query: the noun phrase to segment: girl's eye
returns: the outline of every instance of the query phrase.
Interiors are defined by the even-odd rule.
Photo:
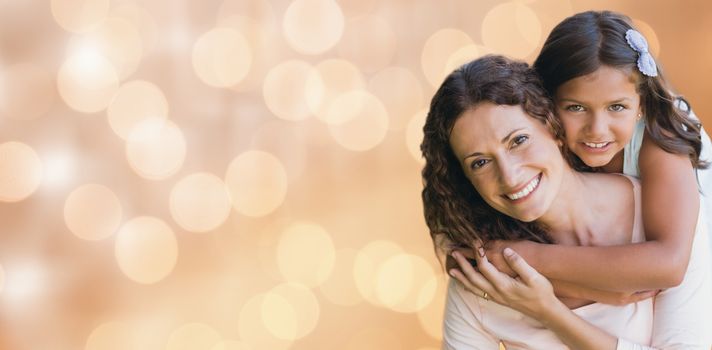
[[[489,161],[490,160],[484,159],[477,159],[471,163],[471,169],[478,169],[486,165]]]
[[[621,104],[614,104],[609,107],[609,108],[611,111],[618,112],[623,111],[625,108],[626,107]]]
[[[513,145],[516,146],[517,146],[525,142],[529,139],[529,136],[525,135],[517,135],[513,140]]]
[[[581,105],[573,104],[575,105],[569,105],[564,109],[570,112],[580,112],[584,111],[584,107]]]

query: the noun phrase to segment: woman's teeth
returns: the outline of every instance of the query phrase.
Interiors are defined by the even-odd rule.
[[[514,200],[525,197],[526,196],[530,194],[538,185],[540,180],[540,176],[538,176],[532,180],[525,188],[520,191],[513,194],[510,194],[506,195],[510,200]]]
[[[601,148],[607,145],[610,142],[594,143],[585,142],[583,143],[589,147],[594,148]]]

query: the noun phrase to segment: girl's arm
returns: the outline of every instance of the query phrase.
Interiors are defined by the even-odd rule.
[[[460,265],[461,270],[455,269],[450,270],[451,275],[459,281],[469,290],[480,290],[486,292],[490,300],[512,308],[540,321],[543,325],[555,333],[569,348],[582,349],[610,350],[617,349],[652,349],[646,346],[619,340],[610,334],[594,326],[576,315],[555,297],[552,286],[547,279],[536,271],[511,249],[506,249],[504,254],[506,262],[517,275],[516,279],[500,272],[487,260],[486,256],[477,257],[480,272],[475,271],[460,253],[453,252],[454,257]]]
[[[683,279],[689,260],[699,207],[699,197],[694,169],[686,155],[667,153],[651,141],[649,137],[644,137],[639,158],[642,198],[642,214],[647,242],[616,246],[588,247],[538,244],[531,242],[497,242],[489,247],[488,255],[495,261],[495,266],[507,270],[501,259],[501,249],[508,246],[518,251],[535,268],[548,278],[567,281],[596,289],[627,292],[668,288],[678,285]]]

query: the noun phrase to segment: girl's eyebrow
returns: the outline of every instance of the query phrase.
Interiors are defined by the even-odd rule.
[[[583,102],[570,98],[559,98],[561,99],[557,99],[557,101],[562,102],[571,102],[579,104],[585,104],[585,102]],[[631,98],[627,97],[622,97],[615,100],[614,100],[607,103],[614,103],[627,102],[631,101]]]

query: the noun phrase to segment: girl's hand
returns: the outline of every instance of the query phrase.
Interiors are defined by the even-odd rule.
[[[487,242],[483,247],[485,251],[488,261],[493,265],[501,272],[513,277],[517,275],[506,262],[504,258],[503,252],[506,247],[514,250],[521,256],[528,256],[525,252],[529,251],[530,248],[538,244],[532,241],[522,240],[515,241],[509,240],[492,240]]]
[[[562,305],[554,294],[552,285],[547,279],[526,263],[522,257],[508,247],[503,250],[503,259],[517,276],[513,278],[499,271],[489,262],[482,246],[477,244],[478,248],[474,255],[477,261],[478,271],[476,271],[460,252],[453,250],[452,254],[461,269],[450,269],[450,274],[460,282],[468,290],[481,297],[515,309],[531,317],[536,318],[556,310],[560,310]]]

